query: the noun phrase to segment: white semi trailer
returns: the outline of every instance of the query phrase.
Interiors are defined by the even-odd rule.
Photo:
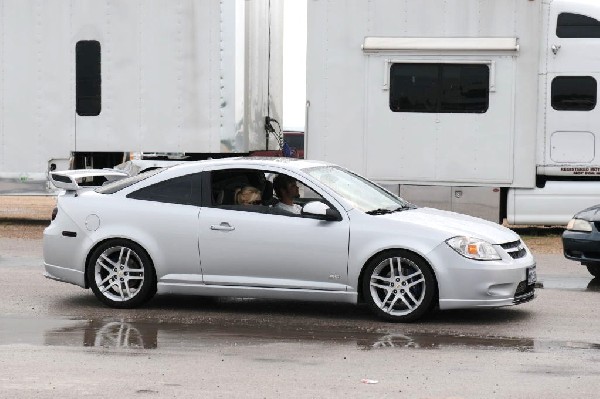
[[[280,120],[282,101],[282,0],[0,0],[0,23],[3,29],[0,44],[0,194],[48,193],[47,173],[52,170],[113,167],[135,152],[186,153],[190,159],[239,154],[276,147],[276,141],[268,139],[265,130],[265,116]]]
[[[600,2],[593,0],[378,0],[369,1],[315,0],[308,3],[307,100],[306,156],[342,164],[388,186],[392,190],[415,203],[468,213],[497,221],[506,217],[511,224],[564,224],[579,210],[600,202],[600,107],[597,102],[600,73]]]

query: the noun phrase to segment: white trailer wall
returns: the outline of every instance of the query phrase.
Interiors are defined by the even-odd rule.
[[[339,163],[378,181],[389,184],[496,185],[532,187],[535,182],[537,102],[537,73],[541,24],[541,2],[514,0],[464,0],[450,1],[428,0],[383,0],[354,2],[339,0],[308,1],[307,99],[309,103],[307,137],[307,156]],[[485,114],[440,114],[394,113],[389,109],[389,93],[385,87],[390,64],[395,62],[489,63],[495,85],[490,95],[490,107]],[[448,51],[420,49],[364,52],[361,47],[366,37],[413,38],[452,38],[459,44],[462,38],[517,38],[519,50],[512,52],[502,51],[457,49]]]
[[[219,111],[220,83],[216,72],[220,67],[219,35],[220,29],[220,4],[216,2],[195,2],[178,0],[140,1],[114,1],[80,0],[71,3],[72,36],[73,40],[98,40],[102,47],[102,113],[97,116],[76,116],[76,151],[117,151],[127,148],[143,151],[196,152],[219,152]]]
[[[5,178],[14,178],[18,181],[26,181],[33,178],[44,179],[48,161],[53,158],[62,158],[70,156],[64,148],[75,148],[74,43],[71,47],[71,34],[70,3],[65,1],[23,0],[6,0],[0,2],[0,22],[1,26],[0,49],[0,170]]]
[[[68,167],[72,152],[145,152],[242,153],[265,149],[264,117],[268,115],[281,121],[282,95],[282,0],[0,0],[0,183],[14,185],[32,180],[43,181],[50,162],[56,163],[59,169]],[[101,113],[96,116],[81,116],[76,114],[75,48],[78,41],[97,40],[101,47]],[[277,142],[272,139],[269,144],[273,149]]]

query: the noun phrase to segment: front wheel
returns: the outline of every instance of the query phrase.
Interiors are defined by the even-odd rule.
[[[421,258],[407,251],[397,250],[383,253],[370,261],[363,275],[363,290],[364,296],[369,306],[375,314],[386,320],[396,322],[410,322],[419,319],[431,308],[437,289],[434,276],[429,265]]]
[[[139,306],[151,298],[156,293],[156,280],[152,264],[148,255],[138,244],[125,240],[111,240],[99,246],[93,253],[87,268],[87,275],[88,281],[96,297],[108,306],[118,308],[133,308]]]
[[[600,264],[589,264],[591,265],[586,265],[589,272],[595,277],[599,278],[600,276]]]

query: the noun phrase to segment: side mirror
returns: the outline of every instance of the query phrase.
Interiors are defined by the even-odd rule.
[[[337,221],[341,220],[341,216],[337,210],[331,208],[323,202],[317,201],[306,203],[302,209],[302,215],[322,220],[333,221]]]

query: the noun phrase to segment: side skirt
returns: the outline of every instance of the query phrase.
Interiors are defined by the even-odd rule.
[[[159,283],[157,285],[157,293],[162,294],[197,295],[212,296],[260,298],[279,299],[288,299],[310,301],[322,301],[339,302],[356,304],[358,296],[356,292],[336,291],[328,291],[301,289],[267,288],[261,287],[232,286],[214,285],[175,283]]]

